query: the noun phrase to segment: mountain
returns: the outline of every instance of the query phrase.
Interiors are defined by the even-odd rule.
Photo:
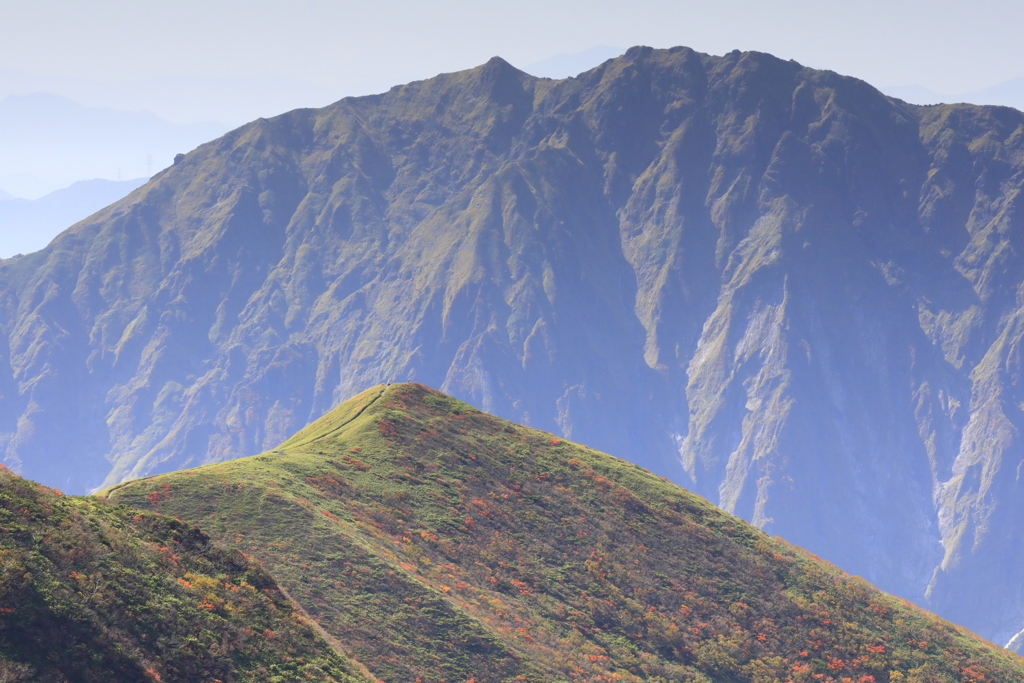
[[[120,484],[104,492],[111,500],[154,509],[200,525],[219,541],[237,544],[275,574],[291,596],[380,680],[388,681],[731,681],[913,682],[934,681],[1024,681],[1024,660],[887,594],[778,539],[774,539],[642,468],[546,433],[498,419],[419,384],[373,387],[336,408],[271,452],[244,459]]]
[[[43,248],[54,237],[68,227],[123,197],[133,190],[145,183],[148,179],[140,178],[131,180],[119,181],[99,179],[79,181],[66,188],[52,192],[36,200],[0,196],[0,258],[9,258],[16,254],[33,252]]]
[[[1008,106],[1024,110],[1024,78],[1017,78],[963,95],[956,99],[968,102]]]
[[[65,232],[42,251],[0,263],[0,438],[6,463],[26,476],[79,492],[135,477],[263,452],[359,391],[380,381],[419,380],[505,418],[593,445],[671,478],[752,523],[1002,644],[1024,629],[1024,564],[1020,538],[1023,396],[1020,382],[1024,115],[1009,108],[958,105],[918,107],[885,96],[862,81],[752,52],[709,57],[685,48],[634,48],[590,71],[562,81],[534,78],[496,58],[481,67],[248,124],[189,153],[132,194]]]
[[[149,112],[125,111],[100,107],[85,107],[69,99],[48,93],[39,92],[25,95],[14,95],[0,99],[0,147],[5,151],[0,158],[0,186],[19,196],[37,198],[83,179],[151,176],[156,171],[171,165],[175,154],[189,151],[199,144],[225,132],[228,126],[212,122],[181,124],[170,123]]]
[[[10,683],[22,681],[128,682],[151,681],[330,681],[341,683],[364,681],[294,608],[269,575],[238,552],[212,546],[210,538],[195,527],[164,516],[88,499],[75,499],[17,477],[5,469],[0,472],[0,679]]]
[[[562,53],[541,61],[530,64],[523,69],[528,73],[537,76],[548,78],[564,79],[590,70],[602,62],[617,57],[625,51],[621,48],[600,45],[575,53]]]
[[[922,86],[912,85],[888,87],[882,90],[887,94],[917,104],[931,104],[943,102],[964,102],[978,104],[1006,106],[1024,110],[1024,78],[1017,78],[982,89],[966,93],[954,95],[940,95]]]

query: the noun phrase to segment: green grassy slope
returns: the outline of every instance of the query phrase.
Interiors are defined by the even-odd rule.
[[[348,683],[364,680],[295,610],[270,576],[236,550],[222,550],[196,527],[168,517],[92,499],[72,498],[0,470],[0,681],[138,683],[142,681],[248,682],[325,681]]]
[[[1024,681],[1024,660],[759,531],[692,494],[636,466],[548,434],[495,418],[419,384],[402,384],[366,390],[268,454],[122,484],[104,492],[111,499],[179,516],[259,559],[303,607],[379,679],[392,683],[408,681],[750,681],[895,683]]]

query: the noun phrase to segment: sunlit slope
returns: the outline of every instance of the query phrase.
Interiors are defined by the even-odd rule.
[[[571,442],[490,416],[420,384],[372,387],[269,454],[121,484],[105,492],[111,499],[179,516],[260,560],[319,623],[379,678],[390,683],[421,681],[823,681],[827,682],[1024,681],[1024,660],[761,532],[694,495],[634,465]]]
[[[279,590],[273,578],[237,551],[213,547],[209,537],[193,526],[168,517],[91,499],[72,498],[0,470],[0,681],[136,683],[143,681],[301,682],[311,681],[347,683],[364,680],[321,638]]]

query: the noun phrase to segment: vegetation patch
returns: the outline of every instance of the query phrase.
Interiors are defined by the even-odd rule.
[[[238,551],[222,549],[196,527],[173,518],[97,499],[69,497],[17,477],[0,467],[0,681],[60,681],[103,682],[184,681],[257,682],[316,681],[346,683],[361,680],[343,656],[334,651],[295,610],[269,574]],[[160,505],[170,489],[158,486],[147,502]]]
[[[381,681],[643,681],[843,683],[971,683],[1024,680],[1024,660],[870,585],[715,508],[710,503],[634,465],[540,431],[495,418],[418,384],[369,389],[272,453],[120,485],[106,492],[111,499],[180,516],[259,559],[303,607]]]

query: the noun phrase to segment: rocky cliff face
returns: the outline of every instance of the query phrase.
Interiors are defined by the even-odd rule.
[[[0,424],[7,463],[29,477],[72,489],[263,451],[360,389],[383,380],[414,380],[443,389],[492,413],[585,442],[665,474],[754,523],[1003,643],[1024,627],[1024,571],[1015,537],[1024,504],[1017,471],[1023,461],[1021,373],[1024,115],[1012,109],[961,105],[918,107],[887,98],[863,82],[752,52],[710,57],[689,50],[636,48],[575,79],[534,79],[496,58],[482,67],[249,124],[196,150],[127,198],[68,230],[44,251],[0,263]]]

